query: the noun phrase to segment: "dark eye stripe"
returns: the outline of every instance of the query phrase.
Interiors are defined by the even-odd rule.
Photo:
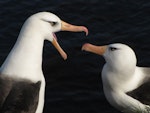
[[[114,47],[113,47],[108,48],[112,51],[114,51],[118,49]]]
[[[58,23],[56,22],[48,22],[52,25],[50,26],[54,26]]]
[[[51,26],[54,26],[58,24],[58,22],[45,20],[46,19],[40,19],[51,24]]]

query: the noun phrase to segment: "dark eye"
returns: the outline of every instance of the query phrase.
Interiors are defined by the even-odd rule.
[[[52,25],[50,26],[54,26],[58,23],[56,22],[48,22]]]
[[[112,51],[114,51],[118,49],[114,47],[113,47],[108,48]]]

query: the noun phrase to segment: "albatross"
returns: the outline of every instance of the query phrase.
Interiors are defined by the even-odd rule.
[[[130,47],[124,44],[118,43],[108,45],[100,46],[95,45],[88,43],[87,43],[82,46],[82,50],[94,53],[103,56],[106,62],[103,67],[102,72],[102,78],[104,94],[105,94],[106,98],[110,104],[120,111],[126,113],[150,113],[150,68],[146,67],[141,67],[137,66],[137,61],[135,53]]]
[[[55,32],[61,31],[82,32],[82,31],[86,33],[86,35],[88,34],[88,30],[85,26],[80,26],[72,25],[63,21],[57,16],[56,15],[49,12],[40,12],[35,14],[34,14],[27,19],[24,24],[21,30],[17,40],[14,46],[4,62],[1,67],[0,72],[0,113],[42,113],[43,111],[44,101],[45,85],[45,81],[44,76],[42,70],[42,56],[44,40],[48,40],[49,41],[53,44],[60,54],[65,61],[67,59],[67,55],[57,42],[57,38],[56,37]]]

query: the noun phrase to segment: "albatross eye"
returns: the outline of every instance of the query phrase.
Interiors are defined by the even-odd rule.
[[[109,50],[114,51],[118,49],[114,47],[110,47]]]
[[[50,26],[54,26],[58,23],[56,22],[48,22],[52,25]]]

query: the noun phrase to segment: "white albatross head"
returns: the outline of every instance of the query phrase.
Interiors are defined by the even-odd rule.
[[[82,50],[83,50],[94,53],[100,55],[101,55],[105,58],[106,64],[112,68],[113,69],[119,71],[123,71],[125,68],[132,69],[136,67],[136,62],[137,62],[135,53],[134,52],[130,47],[124,44],[119,43],[113,44],[102,46],[98,46],[90,44],[87,43],[82,46]]]
[[[82,31],[86,33],[87,36],[88,34],[88,29],[86,27],[82,26],[80,26],[72,25],[63,21],[57,16],[56,15],[49,12],[39,12],[41,13],[37,13],[28,18],[26,22],[24,23],[26,24],[30,24],[28,25],[24,25],[27,27],[22,30],[26,29],[26,31],[31,32],[28,30],[31,30],[32,34],[35,33],[36,35],[37,31],[41,36],[45,40],[51,41],[54,46],[58,51],[63,58],[64,59],[66,60],[67,59],[67,55],[60,46],[57,41],[57,37],[56,37],[55,33],[59,31],[65,31],[78,32],[82,32]],[[28,28],[31,26],[32,26],[32,28]]]

